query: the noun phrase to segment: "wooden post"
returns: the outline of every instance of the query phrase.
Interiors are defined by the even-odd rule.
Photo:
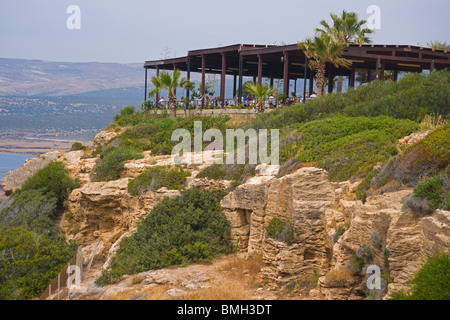
[[[305,104],[306,100],[306,85],[308,65],[308,59],[306,55],[305,56],[304,73],[304,77],[303,82],[304,80],[303,89],[303,101]]]
[[[350,79],[350,86],[354,88],[355,86],[355,81],[356,67],[353,65],[352,64]]]
[[[234,98],[236,96],[237,86],[237,76],[235,73],[233,76],[233,92],[232,97]]]
[[[270,78],[270,88],[273,88],[274,79],[272,75]]]
[[[147,68],[145,68],[145,87],[144,98],[144,102],[148,101],[147,100]]]
[[[191,64],[191,62],[189,58],[187,60],[187,79],[189,83],[190,80]],[[188,101],[188,105],[189,105],[190,97],[190,91],[188,87],[186,90],[186,100]]]
[[[174,89],[174,93],[175,99],[177,102],[177,97],[176,86]],[[177,64],[173,64],[173,71],[175,72],[177,69]]]
[[[205,103],[205,78],[206,60],[205,55],[202,55],[201,57],[202,59],[202,63],[201,61],[202,67],[202,77],[201,82],[202,86],[201,99],[201,109],[203,110]]]
[[[283,80],[283,94],[286,96],[290,95],[289,94],[289,56],[288,52],[284,52],[283,61],[284,61]]]
[[[431,64],[430,65],[430,72],[434,71],[435,67],[435,60],[432,60]]]
[[[155,105],[158,109],[159,105],[159,99],[160,101],[159,93],[159,89],[156,93],[156,101]],[[156,67],[156,77],[159,77],[159,67]]]
[[[385,74],[384,76],[385,70],[385,62],[386,61],[382,60],[381,65],[380,76],[380,80],[384,80],[385,78]]]
[[[242,57],[240,57],[239,62],[239,80],[238,103],[241,104],[242,102],[242,95],[243,77],[243,64],[244,62]]]
[[[394,70],[394,82],[397,82],[398,76],[398,71],[396,70]]]
[[[258,85],[262,86],[262,64],[263,62],[262,55],[258,55]]]
[[[376,63],[376,80],[380,80],[380,75],[381,63],[381,59],[382,58],[378,57]]]
[[[368,70],[368,83],[371,83],[372,79],[372,72],[370,68]]]
[[[225,91],[226,73],[226,54],[224,53],[222,53],[222,68],[221,81],[221,85],[220,96],[222,108],[225,107]]]

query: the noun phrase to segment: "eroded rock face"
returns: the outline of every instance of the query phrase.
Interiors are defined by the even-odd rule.
[[[258,176],[253,178],[223,199],[221,203],[225,213],[232,224],[232,240],[238,244],[240,250],[246,251],[250,254],[262,254],[266,267],[263,271],[266,276],[272,280],[284,282],[304,277],[312,273],[316,270],[323,270],[327,268],[332,245],[327,236],[326,223],[326,211],[335,202],[334,187],[328,179],[328,174],[324,170],[310,167],[300,169],[293,173],[278,179],[273,176]],[[288,243],[270,238],[266,233],[266,227],[274,217],[279,217],[286,222],[291,222],[296,234],[294,243]]]
[[[354,191],[358,183],[331,183],[325,170],[315,168],[302,168],[279,179],[274,176],[255,176],[224,198],[221,203],[223,210],[232,226],[231,238],[240,251],[250,254],[262,254],[265,264],[263,271],[265,277],[278,284],[307,279],[314,273],[321,275],[317,287],[311,291],[311,297],[322,299],[366,299],[369,293],[376,299],[389,297],[395,290],[407,288],[407,283],[421,267],[426,259],[440,252],[450,250],[450,211],[439,210],[428,216],[420,217],[410,210],[402,211],[402,205],[413,190],[409,189],[388,193],[367,198],[367,203],[354,200]],[[266,232],[266,228],[273,217],[277,217],[286,222],[291,222],[296,236],[289,242],[271,238]],[[382,273],[382,289],[370,293],[365,286],[367,275],[367,268],[371,265],[379,266]],[[361,265],[355,269],[355,258],[361,259]],[[338,229],[343,230],[342,236],[336,236]],[[326,281],[326,274],[331,279],[335,277],[335,281]]]
[[[3,178],[1,183],[3,187],[4,191],[6,195],[11,195],[15,190],[19,189],[22,185],[28,178],[32,176],[39,170],[43,168],[52,161],[56,161],[60,155],[60,152],[56,151],[53,151],[36,156],[37,157],[26,160],[23,166],[7,173],[7,175]]]
[[[126,131],[126,128],[122,128],[121,130],[117,131],[106,129],[100,132],[94,137],[93,142],[93,148],[98,148],[96,147],[104,145],[106,144],[113,139],[121,134],[125,131]]]
[[[91,172],[95,166],[96,162],[97,162],[98,158],[89,158],[83,159],[84,151],[80,150],[78,151],[72,151],[65,153],[61,154],[59,161],[63,162],[68,172],[69,176],[73,179],[77,179],[81,186],[85,185],[87,183],[91,182],[90,175]]]
[[[179,191],[162,188],[158,191],[146,193],[139,198],[131,195],[127,192],[129,178],[107,182],[91,182],[86,184],[81,188],[75,190],[70,194],[67,213],[61,222],[61,227],[69,239],[75,239],[78,244],[83,246],[83,255],[87,257],[91,257],[98,239],[101,239],[95,254],[95,260],[104,262],[109,259],[111,254],[114,254],[118,246],[119,240],[124,234],[130,234],[135,231],[137,222],[143,220],[151,210],[155,206],[166,196],[172,197],[180,194]],[[113,246],[113,251],[109,251]]]

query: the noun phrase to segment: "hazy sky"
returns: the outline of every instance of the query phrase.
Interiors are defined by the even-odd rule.
[[[362,20],[371,16],[366,12],[368,5],[378,5],[381,10],[381,28],[373,37],[374,43],[424,45],[431,40],[450,41],[449,31],[450,0],[315,0],[310,1],[290,0],[174,0],[170,1],[142,0],[0,0],[0,57],[35,59],[58,61],[140,62],[163,58],[164,48],[170,48],[170,57],[186,55],[189,50],[241,43],[268,44],[294,43],[312,35],[320,20],[328,20],[331,12],[338,13],[344,9],[357,12]],[[81,10],[81,30],[69,30],[65,23],[69,16],[66,12],[68,5],[78,5]]]

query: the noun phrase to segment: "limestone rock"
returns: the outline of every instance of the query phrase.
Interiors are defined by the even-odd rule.
[[[428,135],[432,130],[428,130],[426,131],[416,132],[399,140],[399,146],[403,148],[405,148],[409,146],[418,142]]]
[[[39,170],[43,168],[52,161],[56,161],[61,153],[57,151],[52,151],[40,155],[35,158],[27,159],[22,167],[9,172],[7,174],[2,180],[1,184],[2,184],[4,191],[6,195],[11,195],[15,190],[19,189],[22,185],[28,178],[32,176]]]
[[[118,132],[112,130],[106,129],[100,132],[94,137],[93,142],[93,148],[98,148],[96,147],[104,145],[106,144],[113,139],[118,136],[125,131],[125,127],[119,131],[116,131]]]
[[[71,215],[70,219],[64,217],[60,224],[68,239],[75,239],[79,245],[83,245],[83,255],[90,257],[99,237],[101,240],[94,258],[104,262],[114,254],[118,247],[118,240],[128,232],[135,230],[137,222],[142,221],[155,205],[156,206],[166,196],[172,197],[181,194],[176,190],[172,190],[162,189],[144,194],[140,198],[130,195],[127,190],[129,179],[125,178],[120,180],[105,182],[92,182],[85,184],[82,188],[76,189],[70,194],[67,212]]]
[[[232,226],[231,237],[234,242],[238,244],[238,248],[251,254],[262,254],[266,265],[264,272],[266,276],[274,280],[286,281],[299,278],[312,273],[316,269],[326,268],[331,244],[327,239],[325,212],[335,201],[334,188],[328,179],[327,173],[321,169],[309,167],[300,169],[279,179],[272,176],[257,176],[250,179],[222,200],[221,205]],[[266,235],[266,228],[273,217],[280,217],[286,221],[291,221],[296,232],[296,240],[292,245],[271,238]]]

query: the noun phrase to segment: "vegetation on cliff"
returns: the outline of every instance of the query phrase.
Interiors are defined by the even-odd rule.
[[[63,164],[59,162],[52,162],[32,176],[26,180],[21,189],[17,190],[7,202],[1,203],[4,207],[0,211],[0,299],[29,299],[38,296],[75,253],[76,247],[75,243],[68,244],[55,224],[54,219],[59,209],[63,208],[67,196],[77,185],[68,176]]]
[[[392,300],[450,300],[450,252],[438,254],[427,260],[421,269],[417,273],[414,278],[410,281],[411,289],[406,291],[401,291],[397,292],[393,295]]]
[[[148,270],[209,260],[218,255],[230,253],[233,249],[228,237],[231,227],[229,222],[221,211],[217,200],[211,193],[195,188],[184,191],[179,197],[165,199],[154,208],[140,225],[135,233],[121,241],[119,250],[111,265],[111,269],[103,274],[96,282],[100,285],[117,281],[123,274],[132,274]]]
[[[172,168],[169,166],[158,166],[152,168],[141,174],[137,177],[131,180],[128,185],[128,192],[133,195],[138,196],[149,191],[154,191],[160,188],[165,187],[171,190],[181,190],[187,177],[188,177],[192,174],[188,171],[187,171],[180,167],[176,167]]]

